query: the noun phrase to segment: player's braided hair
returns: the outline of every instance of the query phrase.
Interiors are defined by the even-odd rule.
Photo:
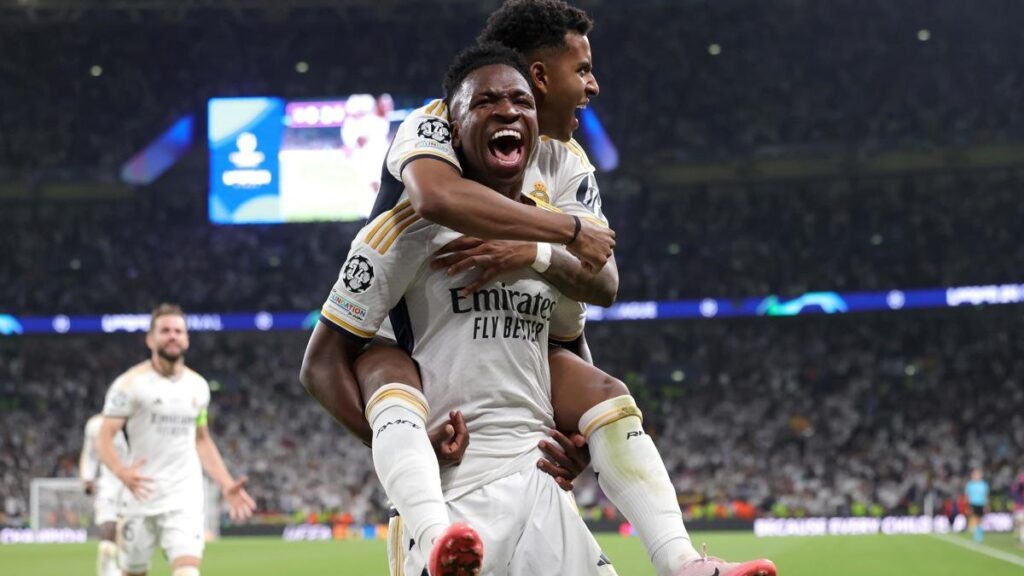
[[[458,54],[449,67],[444,78],[443,89],[446,103],[451,107],[450,100],[467,76],[477,69],[490,65],[500,64],[509,66],[515,69],[529,82],[529,72],[525,62],[520,54],[505,46],[493,43],[472,46]]]
[[[565,34],[572,31],[586,36],[593,27],[593,20],[582,10],[572,6],[561,0],[509,0],[489,17],[483,30],[477,38],[480,44],[494,42],[499,43],[526,55],[543,48],[566,48]]]

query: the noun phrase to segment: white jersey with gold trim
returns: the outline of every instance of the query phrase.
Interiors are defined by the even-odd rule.
[[[600,193],[594,176],[595,170],[583,148],[574,140],[564,142],[541,136],[529,165],[524,183],[523,194],[544,205],[548,205],[568,214],[591,218],[607,226],[608,222],[602,212]],[[453,146],[447,108],[442,100],[434,100],[429,104],[410,113],[400,125],[387,156],[384,176],[391,175],[400,182],[402,169],[413,160],[425,157],[434,157],[449,163],[461,173],[461,166]],[[370,219],[408,199],[403,189],[386,189],[382,188]]]
[[[380,192],[369,222],[356,236],[338,279],[322,309],[321,321],[332,327],[368,340],[389,320],[385,333],[405,348],[418,363],[431,412],[430,428],[447,421],[449,410],[462,410],[472,439],[461,465],[442,469],[442,485],[449,500],[533,464],[540,455],[536,445],[554,425],[547,351],[550,335],[569,341],[582,334],[586,308],[566,298],[531,269],[506,274],[473,294],[463,295],[458,291],[476,277],[474,270],[455,276],[430,269],[429,263],[440,249],[461,234],[422,219],[414,212],[400,177],[405,166],[413,160],[432,156],[461,170],[452,142],[445,104],[439,100],[413,112],[399,128],[387,156]],[[566,212],[606,223],[600,211],[600,197],[593,179],[594,170],[578,145],[542,139],[528,166],[523,193],[543,209]]]
[[[538,457],[537,444],[554,425],[547,357],[549,326],[563,296],[531,269],[503,275],[490,284],[468,295],[460,292],[476,276],[473,270],[450,276],[443,270],[433,270],[428,266],[436,251],[460,235],[436,224],[418,220],[389,242],[387,229],[402,218],[402,211],[384,213],[361,231],[354,241],[348,258],[322,310],[321,322],[362,338],[371,338],[389,314],[396,338],[418,364],[431,413],[428,424],[431,429],[446,421],[450,410],[462,410],[472,439],[461,465],[442,469],[442,486],[449,500],[531,465]]]
[[[380,191],[369,221],[373,221],[386,211],[398,209],[401,218],[390,226],[383,242],[399,234],[419,218],[406,204],[409,200],[401,181],[401,173],[407,164],[416,159],[430,157],[445,161],[461,172],[461,166],[453,146],[447,108],[443,100],[434,100],[429,104],[410,113],[399,127],[387,155]],[[563,142],[541,136],[528,166],[522,193],[543,209],[563,212],[608,225],[602,210],[600,193],[595,176],[595,169],[581,146],[573,140]],[[575,340],[582,334],[586,313],[586,305],[564,297],[556,313],[566,317],[564,322],[556,322],[552,328],[551,339],[563,342]],[[386,322],[381,333],[392,338],[391,328]],[[575,326],[579,324],[579,331],[567,332],[559,326]]]
[[[127,490],[122,492],[122,513],[129,516],[149,516],[173,510],[203,510],[203,489],[202,470],[196,446],[196,427],[205,424],[210,397],[209,385],[203,377],[187,368],[179,376],[167,377],[157,372],[149,359],[133,367],[116,379],[107,392],[103,416],[127,419],[124,430],[130,452],[125,464],[142,461],[141,474],[153,479],[150,496],[140,501]]]

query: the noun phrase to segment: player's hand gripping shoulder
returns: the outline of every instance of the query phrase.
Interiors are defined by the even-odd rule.
[[[537,464],[540,469],[553,477],[560,487],[566,491],[573,491],[573,481],[590,463],[590,454],[584,437],[578,433],[573,433],[568,437],[556,430],[551,430],[550,434],[557,444],[545,441],[539,443],[540,448],[547,458],[539,460]]]
[[[579,259],[584,268],[594,273],[599,272],[607,263],[612,256],[616,244],[615,233],[611,228],[596,224],[584,218],[576,218],[580,226],[579,231],[574,239],[566,245],[567,250]]]

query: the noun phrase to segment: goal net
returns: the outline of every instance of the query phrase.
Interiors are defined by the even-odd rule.
[[[84,493],[82,482],[76,478],[33,478],[30,487],[30,502],[31,528],[35,531],[60,528],[85,529],[90,531],[90,536],[93,529],[93,512],[92,499]]]
[[[91,538],[96,535],[93,519],[94,512],[92,498],[84,493],[82,482],[76,478],[33,478],[30,487],[30,502],[31,528],[35,531],[64,528],[85,529]],[[220,536],[220,510],[221,506],[219,489],[207,478],[204,482],[204,495],[205,523],[208,535],[212,537]]]

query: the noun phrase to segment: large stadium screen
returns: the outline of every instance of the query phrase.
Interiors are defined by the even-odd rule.
[[[288,101],[278,98],[215,98],[208,102],[208,137],[210,166],[209,217],[212,222],[222,224],[281,223],[321,220],[351,221],[365,218],[370,212],[380,184],[381,168],[394,130],[409,110],[396,110],[391,96],[360,94],[343,99],[318,101]]]

